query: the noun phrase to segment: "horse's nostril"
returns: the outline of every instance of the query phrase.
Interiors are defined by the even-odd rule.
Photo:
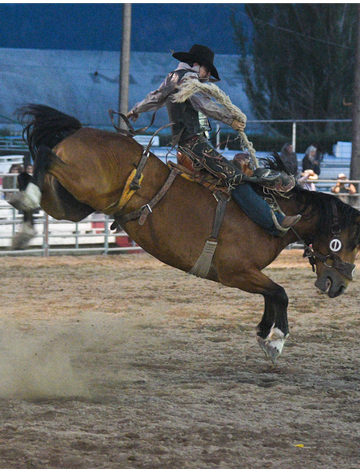
[[[339,294],[343,294],[345,292],[346,288],[346,287],[345,285],[341,285],[339,289]]]

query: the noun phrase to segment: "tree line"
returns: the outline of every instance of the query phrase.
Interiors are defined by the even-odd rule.
[[[245,4],[245,11],[251,27],[247,27],[243,17],[239,19],[234,12],[232,18],[235,34],[235,39],[239,52],[239,70],[244,82],[246,92],[256,117],[260,119],[351,119],[351,104],[354,99],[354,80],[355,50],[357,39],[357,4],[306,4]],[[304,133],[319,133],[336,131],[336,124],[310,123],[301,127]],[[281,131],[281,127],[275,125],[275,130]]]

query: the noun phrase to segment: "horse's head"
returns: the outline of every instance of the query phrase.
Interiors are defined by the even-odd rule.
[[[336,297],[344,293],[352,279],[355,268],[355,258],[359,249],[360,237],[360,212],[345,204],[332,201],[331,205],[332,213],[332,219],[329,231],[324,226],[324,231],[320,237],[313,240],[313,248],[304,253],[309,256],[310,263],[316,268],[317,279],[314,285],[331,298]]]

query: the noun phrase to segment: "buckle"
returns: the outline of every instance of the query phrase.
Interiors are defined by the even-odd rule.
[[[145,222],[148,215],[148,214],[152,213],[152,210],[149,204],[146,204],[141,207],[139,211],[141,212],[141,214],[139,220],[139,225],[143,225]]]

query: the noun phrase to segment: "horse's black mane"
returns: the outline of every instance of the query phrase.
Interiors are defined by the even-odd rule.
[[[326,237],[332,230],[334,222],[334,206],[338,215],[340,227],[345,230],[350,227],[354,227],[354,235],[350,241],[355,245],[360,243],[360,228],[359,224],[360,216],[360,211],[343,202],[334,195],[316,191],[311,191],[303,189],[297,182],[295,186],[287,195],[293,197],[298,205],[298,213],[302,214],[304,219],[310,219],[316,215],[319,221],[316,232],[314,237],[319,238]],[[273,153],[270,157],[261,159],[261,165],[268,168],[288,173],[282,161],[277,153]]]

